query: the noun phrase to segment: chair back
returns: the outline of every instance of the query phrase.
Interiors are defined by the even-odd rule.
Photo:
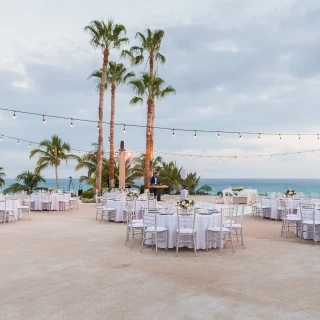
[[[222,229],[224,224],[228,224],[228,228],[232,229],[232,227],[234,215],[235,211],[237,213],[238,206],[237,205],[235,206],[231,206],[228,208],[222,208],[221,211],[220,228],[220,232],[222,232]]]
[[[301,220],[302,224],[304,221],[311,220],[313,221],[313,224],[315,224],[315,204],[307,203],[301,203],[299,204],[300,210]]]
[[[178,231],[180,232],[181,229],[185,229],[185,228],[194,230],[196,229],[195,226],[196,218],[195,220],[196,215],[196,211],[195,209],[185,210],[181,210],[179,209],[177,213],[178,225]]]
[[[143,224],[145,228],[149,227],[153,227],[156,228],[157,224],[157,214],[156,210],[147,210],[144,212],[143,219]]]

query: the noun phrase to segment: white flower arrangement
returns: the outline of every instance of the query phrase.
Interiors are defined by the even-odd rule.
[[[136,191],[131,191],[127,193],[126,196],[132,198],[138,198],[139,197],[139,193]]]
[[[240,186],[232,188],[232,191],[237,192],[244,191],[244,188]]]
[[[54,191],[54,189],[52,188],[48,188],[48,193],[52,194]]]
[[[296,194],[295,190],[291,189],[288,189],[284,191],[284,195],[287,197],[289,197],[294,198],[294,197]]]
[[[181,200],[181,201],[177,203],[180,208],[185,209],[192,208],[194,205],[194,200],[188,199],[185,199]]]

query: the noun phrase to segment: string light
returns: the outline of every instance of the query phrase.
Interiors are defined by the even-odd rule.
[[[175,133],[173,128],[172,137],[175,137]]]
[[[150,127],[149,125],[148,135],[152,134],[151,133]]]
[[[46,121],[44,115],[43,116],[43,124],[46,124]]]
[[[242,137],[241,134],[239,132],[239,138],[241,141]]]
[[[44,147],[42,145],[42,150],[44,150]]]
[[[260,160],[260,156],[258,156],[258,160]]]
[[[71,117],[71,121],[70,125],[71,129],[73,126],[73,122]]]
[[[300,133],[298,138],[299,142],[301,140],[300,135]]]
[[[97,130],[100,130],[99,123],[98,121]]]
[[[17,144],[20,145],[20,141],[18,140]]]
[[[211,160],[211,157],[209,157],[209,160]]]
[[[219,162],[221,160],[220,156],[219,158]]]
[[[286,158],[286,154],[284,154],[284,158]]]
[[[220,132],[218,132],[218,138],[222,137],[220,136]]]
[[[273,155],[271,155],[271,159],[273,159]]]
[[[1,142],[3,138],[3,137],[1,135],[0,140]]]
[[[314,149],[312,152],[312,155],[315,155]]]
[[[16,115],[14,110],[13,117],[13,119],[16,119]]]
[[[194,137],[196,140],[197,134],[196,136],[196,132],[195,130]]]
[[[298,153],[298,157],[300,157],[300,153]]]
[[[317,139],[320,140],[320,138],[318,134],[317,135]]]
[[[29,145],[29,148],[31,148],[31,142]]]
[[[123,133],[126,133],[126,128],[124,124]]]
[[[280,140],[282,140],[281,134],[279,134]]]
[[[199,157],[199,160],[201,160],[201,157]]]
[[[246,157],[246,160],[248,160],[248,157]]]
[[[260,140],[260,134],[259,132],[258,140]]]

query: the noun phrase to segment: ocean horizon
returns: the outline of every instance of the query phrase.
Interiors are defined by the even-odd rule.
[[[206,184],[212,188],[211,194],[216,194],[220,191],[229,187],[233,187],[240,186],[246,189],[257,189],[260,194],[265,194],[268,192],[280,192],[282,193],[289,188],[293,189],[297,192],[301,192],[307,195],[311,195],[311,193],[320,193],[320,179],[310,179],[292,178],[288,179],[274,178],[222,178],[201,178],[197,189]],[[92,187],[86,183],[80,183],[78,179],[73,179],[72,184],[70,189],[75,190],[80,190],[78,189],[86,190]],[[60,187],[63,191],[67,191],[69,188],[70,179],[66,178],[59,179]],[[46,179],[46,184],[41,184],[40,186],[51,188],[56,188],[56,183],[54,178]],[[5,179],[5,185],[0,190],[1,192],[17,180],[13,179]],[[136,185],[143,185],[143,179],[136,179]]]

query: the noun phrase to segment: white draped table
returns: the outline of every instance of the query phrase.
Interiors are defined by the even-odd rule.
[[[47,196],[52,203],[51,206],[51,210],[55,211],[59,210],[59,201],[68,200],[70,200],[70,194],[48,194],[50,195],[43,194],[45,195],[37,194],[32,194],[30,198],[30,199],[35,201],[35,210],[41,210],[41,197],[47,198]]]
[[[20,202],[19,199],[11,200],[12,199],[8,200],[7,201],[7,206],[8,208],[12,208],[12,202],[14,202],[14,220],[16,221],[20,218],[21,220],[22,216],[21,212],[19,217],[18,212],[18,206],[20,206]],[[3,202],[1,199],[0,204],[0,209],[4,210],[5,208],[5,203],[4,199]],[[13,221],[11,216],[10,221]]]
[[[312,232],[304,232],[303,235],[303,239],[314,239],[314,236]],[[320,220],[320,208],[318,207],[316,207],[315,214],[315,220]],[[308,231],[308,228],[313,228],[313,226],[310,226],[304,225],[304,231]],[[316,241],[320,241],[320,235],[316,235]],[[299,208],[297,213],[300,218],[301,218],[300,210]],[[320,226],[316,226],[316,230],[320,230]],[[300,236],[300,232],[296,232],[298,236]]]
[[[125,209],[126,201],[124,200],[109,200],[108,198],[107,203],[107,207],[110,208],[115,208],[116,212],[116,222],[122,222],[124,218],[124,216],[123,212]],[[143,213],[142,215],[142,210],[144,201],[142,200],[136,200],[136,219],[142,219]],[[107,216],[103,219],[107,220]]]
[[[206,231],[209,227],[213,227],[220,226],[220,213],[216,213],[209,215],[205,215],[197,214],[195,223],[197,232],[196,233],[196,241],[197,249],[206,249]],[[176,245],[177,233],[178,223],[178,219],[176,214],[171,215],[167,214],[158,214],[157,219],[157,226],[167,228],[168,232],[168,248],[174,248]],[[158,242],[158,247],[165,248],[165,242]],[[213,248],[217,248],[217,243],[212,241],[211,246]],[[189,244],[188,247],[193,248],[193,244]],[[151,240],[146,242],[151,245]]]
[[[262,200],[262,206],[266,206],[271,208],[271,219],[277,219],[278,205],[277,199],[265,198],[263,199]],[[299,199],[288,199],[287,202],[287,208],[291,211],[289,212],[293,213],[293,210],[298,209],[301,200]]]

